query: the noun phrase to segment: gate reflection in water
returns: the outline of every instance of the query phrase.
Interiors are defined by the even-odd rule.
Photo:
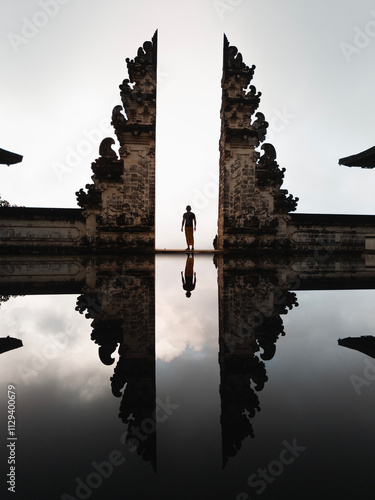
[[[15,473],[16,498],[163,499],[218,498],[244,500],[250,498],[370,498],[374,489],[372,412],[375,395],[375,361],[373,355],[375,281],[371,262],[358,258],[345,263],[332,256],[323,262],[255,260],[220,256],[179,254],[117,259],[84,260],[76,257],[0,259],[0,279],[2,336],[22,340],[1,353],[1,414],[7,416],[7,388],[10,383],[16,387]],[[1,426],[2,498],[7,494],[6,473],[10,473],[6,416]]]

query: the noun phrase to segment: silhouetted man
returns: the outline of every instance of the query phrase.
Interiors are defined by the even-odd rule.
[[[183,214],[181,230],[182,232],[185,224],[185,231],[186,241],[188,246],[187,246],[186,250],[190,250],[190,246],[191,246],[191,250],[194,251],[194,232],[196,229],[196,219],[195,215],[191,210],[191,206],[190,205],[186,206],[186,208],[187,212]]]

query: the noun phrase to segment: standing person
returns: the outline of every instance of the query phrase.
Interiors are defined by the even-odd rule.
[[[190,250],[190,246],[192,247],[191,250],[194,251],[194,232],[196,229],[196,219],[195,215],[191,210],[191,206],[189,205],[185,207],[187,211],[183,214],[181,230],[182,232],[185,224],[185,231],[186,241],[188,246],[185,250]]]

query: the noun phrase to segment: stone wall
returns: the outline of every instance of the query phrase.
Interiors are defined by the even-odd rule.
[[[84,239],[86,231],[86,224],[81,209],[35,208],[13,207],[2,207],[0,210],[0,252],[33,252],[42,251],[46,252],[67,251],[71,250],[76,251],[83,250],[85,246]]]
[[[303,214],[296,213],[290,215],[287,228],[287,236],[290,242],[290,249],[295,252],[309,252],[313,249],[319,254],[324,255],[328,253],[367,252],[375,251],[375,216],[367,215],[347,215],[325,214]]]

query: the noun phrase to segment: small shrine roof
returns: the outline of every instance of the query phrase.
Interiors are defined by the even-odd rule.
[[[339,159],[339,164],[342,165],[352,167],[371,168],[375,168],[375,146],[357,154],[346,157]]]
[[[23,158],[21,155],[4,150],[0,148],[0,164],[5,164],[9,166],[9,165],[21,162]]]

